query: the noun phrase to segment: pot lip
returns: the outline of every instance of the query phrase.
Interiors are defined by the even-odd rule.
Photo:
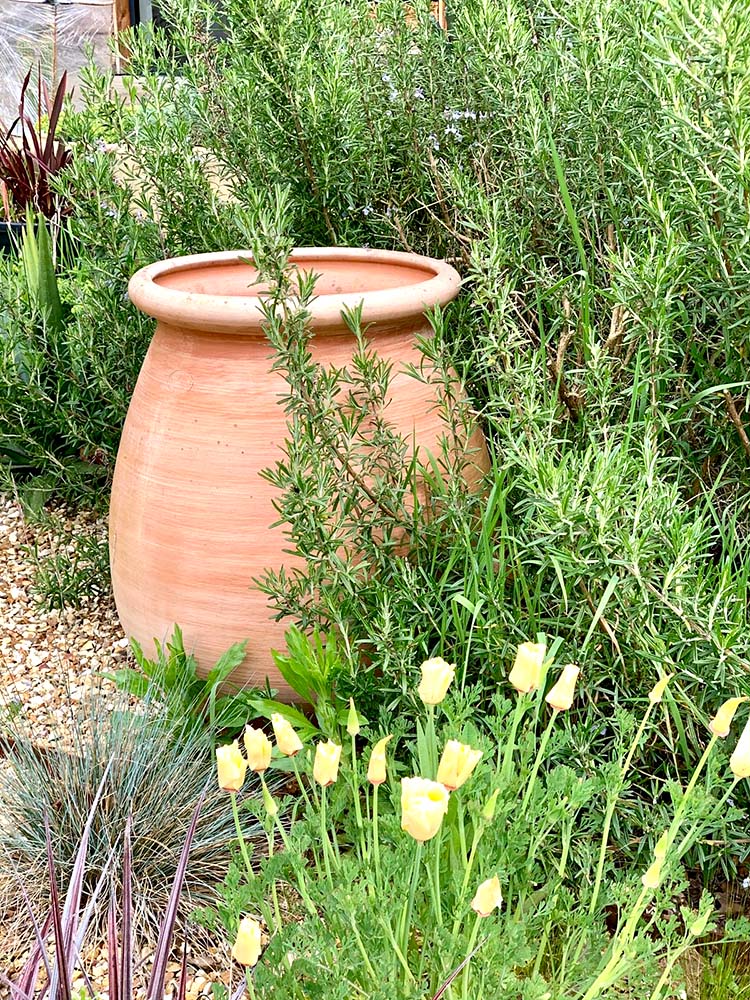
[[[403,286],[370,291],[319,295],[310,305],[311,325],[315,332],[343,332],[347,330],[341,311],[362,305],[362,324],[398,327],[422,316],[426,310],[438,305],[443,306],[456,297],[462,281],[458,273],[448,262],[407,252],[345,247],[301,247],[293,250],[289,259],[294,262],[320,261],[323,268],[327,261],[367,261],[426,271],[425,280]],[[169,288],[157,281],[166,275],[199,267],[219,267],[253,258],[251,251],[231,250],[176,257],[158,261],[138,270],[130,280],[128,290],[130,299],[139,310],[170,326],[208,332],[264,335],[262,330],[263,316],[258,296],[224,296]]]

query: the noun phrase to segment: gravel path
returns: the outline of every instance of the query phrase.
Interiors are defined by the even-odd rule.
[[[125,665],[128,657],[127,641],[120,627],[110,591],[83,596],[80,607],[49,610],[41,604],[35,590],[36,562],[72,546],[72,540],[88,535],[103,542],[106,538],[106,520],[85,513],[72,516],[58,509],[49,528],[28,525],[17,502],[0,495],[0,714],[10,709],[14,718],[13,726],[23,727],[38,745],[64,746],[72,707],[85,700],[90,689],[107,690],[108,682],[102,683],[101,674]],[[192,958],[190,965],[192,976],[187,992],[189,1000],[211,993],[211,982],[227,981],[227,954],[223,947]],[[28,937],[19,942],[15,928],[12,932],[0,926],[0,972],[16,972],[21,966]],[[106,955],[96,943],[87,953],[87,967],[93,983],[106,999]],[[179,966],[176,962],[169,967],[169,974],[177,973]],[[0,998],[8,994],[0,985]],[[168,996],[173,984],[168,976]],[[83,988],[82,979],[75,984]]]
[[[34,592],[35,561],[56,552],[84,533],[105,540],[107,523],[88,514],[66,516],[59,512],[57,530],[36,530],[25,523],[21,509],[13,500],[0,498],[0,706],[11,706],[28,725],[36,743],[57,742],[69,716],[70,704],[82,701],[92,683],[99,685],[101,672],[121,667],[127,659],[127,641],[118,622],[111,594],[83,596],[80,607],[51,611],[42,606]]]

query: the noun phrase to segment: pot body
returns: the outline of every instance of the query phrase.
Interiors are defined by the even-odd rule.
[[[166,261],[140,272],[131,283],[131,298],[159,320],[130,404],[117,458],[110,509],[110,551],[114,596],[123,629],[149,652],[155,639],[166,640],[178,622],[204,674],[233,642],[249,639],[246,660],[231,679],[233,684],[262,686],[267,679],[283,700],[295,697],[275,669],[270,649],[284,649],[285,622],[274,622],[265,596],[252,584],[265,570],[296,565],[282,526],[270,527],[279,517],[273,505],[277,491],[259,475],[280,460],[288,429],[281,398],[289,388],[281,374],[271,371],[271,348],[262,331],[256,296],[248,295],[250,266],[238,264],[238,255],[214,254]],[[366,334],[374,350],[393,365],[387,419],[404,434],[437,455],[446,427],[437,407],[436,387],[409,376],[404,366],[422,361],[414,339],[430,329],[420,309],[405,317],[396,311],[390,316],[377,314]],[[368,255],[366,251],[303,251],[293,254],[320,274],[321,297],[313,303],[311,352],[319,363],[341,367],[350,362],[355,339],[340,320],[340,298],[354,295],[364,302],[364,323],[372,288],[341,293],[341,281],[379,287],[386,281],[411,281],[391,286],[396,299],[423,283],[404,271],[406,254],[393,254],[393,274],[381,263],[384,252],[371,253],[381,273],[361,279],[325,255]],[[487,464],[483,441],[474,436],[467,479],[477,481]],[[451,299],[459,288],[451,268],[449,287],[435,288],[436,302]],[[170,309],[160,300],[166,290]],[[245,315],[228,315],[244,307]]]

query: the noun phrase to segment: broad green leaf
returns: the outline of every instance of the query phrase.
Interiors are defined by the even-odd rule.
[[[301,712],[292,706],[270,699],[259,696],[255,697],[250,694],[248,701],[256,715],[270,720],[273,714],[279,714],[292,724],[302,738],[310,738],[319,735],[319,729]]]
[[[138,671],[131,668],[123,668],[112,673],[108,672],[104,673],[103,676],[113,681],[119,689],[127,693],[141,698],[145,697],[148,692],[151,685],[148,677]]]
[[[205,683],[206,687],[218,686],[226,680],[236,668],[240,666],[245,658],[248,641],[244,640],[233,645],[225,652],[221,656],[212,669],[210,670],[205,679]]]

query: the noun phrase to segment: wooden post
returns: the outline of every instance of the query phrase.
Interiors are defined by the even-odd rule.
[[[113,0],[113,28],[117,37],[121,32],[131,27],[130,6],[129,0]],[[122,71],[120,62],[120,58],[127,59],[129,55],[129,51],[122,43],[118,43],[115,56],[116,63],[115,68],[115,72],[119,75]]]
[[[114,0],[115,27],[118,32],[125,30],[131,26],[130,9],[130,5],[129,0]]]
[[[448,27],[446,5],[446,0],[438,0],[438,23],[441,29],[447,32]]]

